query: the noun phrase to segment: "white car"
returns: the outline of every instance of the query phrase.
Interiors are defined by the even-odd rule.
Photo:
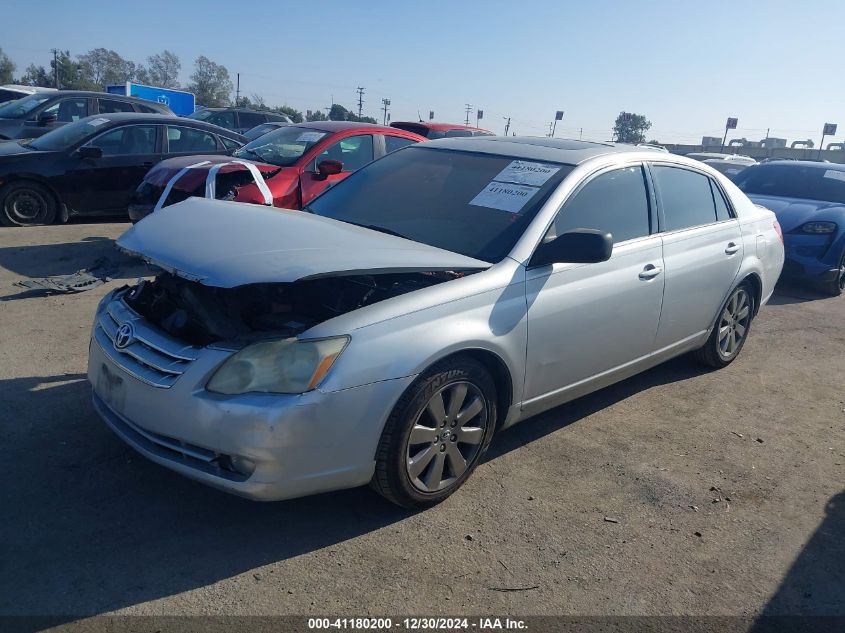
[[[0,86],[0,103],[14,100],[39,92],[57,91],[55,88],[50,88],[31,86],[12,84],[8,84]]]

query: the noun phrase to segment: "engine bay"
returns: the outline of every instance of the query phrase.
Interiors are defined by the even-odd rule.
[[[192,345],[204,346],[215,342],[249,340],[265,337],[295,336],[321,322],[375,303],[460,277],[466,273],[450,272],[401,273],[328,277],[287,283],[254,284],[230,288],[217,288],[186,280],[168,273],[161,273],[152,281],[142,281],[124,294],[124,300],[132,309],[169,334]]]

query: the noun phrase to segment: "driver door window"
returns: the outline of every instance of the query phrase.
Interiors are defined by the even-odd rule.
[[[138,125],[119,128],[108,132],[93,140],[90,145],[102,149],[103,156],[136,155],[151,154],[155,153],[156,139],[156,127],[151,125],[147,126]]]
[[[547,236],[547,240],[577,228],[589,228],[611,233],[614,244],[649,235],[650,231],[648,196],[642,167],[637,166],[615,170],[602,174],[591,180],[578,191],[564,206],[558,214]]]
[[[43,111],[41,114],[51,114],[55,113],[57,116],[57,121],[66,123],[77,121],[88,116],[88,99],[84,98],[73,98],[71,99],[62,99]]]
[[[373,139],[371,135],[359,135],[345,138],[329,147],[317,156],[312,166],[312,171],[316,171],[316,165],[325,160],[335,160],[343,163],[343,172],[350,172],[355,171],[373,161]]]

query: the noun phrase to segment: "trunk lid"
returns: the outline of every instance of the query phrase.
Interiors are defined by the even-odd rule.
[[[119,249],[183,278],[211,286],[227,288],[256,283],[282,283],[330,276],[487,269],[490,263],[424,244],[308,213],[234,202],[192,198],[155,212],[125,232],[116,242]]]

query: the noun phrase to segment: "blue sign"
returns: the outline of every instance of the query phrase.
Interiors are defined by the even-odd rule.
[[[107,93],[132,96],[166,105],[177,115],[184,116],[191,114],[195,111],[195,97],[193,93],[178,90],[161,88],[128,82],[124,85],[106,86]]]

